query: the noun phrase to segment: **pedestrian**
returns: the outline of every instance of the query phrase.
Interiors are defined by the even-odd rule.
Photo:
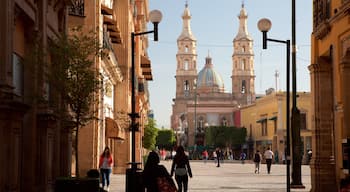
[[[205,149],[202,153],[202,156],[203,158],[205,164],[208,159],[208,151],[206,150]]]
[[[215,154],[216,154],[217,163],[217,167],[220,167],[220,164],[221,152],[220,148],[216,148]]]
[[[151,151],[148,156],[143,172],[143,179],[144,185],[147,190],[147,192],[160,192],[158,184],[157,179],[162,178],[166,178],[169,183],[174,185],[174,187],[176,187],[166,168],[162,165],[159,165],[160,161],[159,155],[154,151]]]
[[[344,178],[346,179],[341,179],[340,186],[340,192],[349,192],[350,190],[350,178],[348,177]]]
[[[265,160],[266,160],[267,168],[267,173],[270,174],[271,168],[272,160],[274,156],[274,154],[270,149],[269,147],[268,147],[264,154]]]
[[[312,151],[310,148],[307,153],[308,160],[307,158],[308,162],[309,165],[312,157]]]
[[[253,159],[255,166],[255,173],[256,173],[260,174],[259,173],[261,158],[261,154],[259,150],[258,149],[254,155],[254,159]]]
[[[110,147],[106,146],[103,152],[100,156],[99,162],[99,166],[102,179],[102,188],[104,189],[106,185],[106,191],[109,191],[110,179],[110,175],[112,171],[113,162],[113,158],[109,148]]]
[[[246,156],[246,154],[242,151],[240,155],[240,159],[242,164],[246,163],[245,162]]]
[[[188,188],[188,175],[191,179],[192,177],[192,173],[188,158],[186,154],[184,152],[184,148],[181,146],[179,146],[176,151],[176,154],[173,160],[171,168],[171,174],[169,175],[173,176],[175,172],[175,179],[177,183],[178,187],[178,192],[187,192]]]

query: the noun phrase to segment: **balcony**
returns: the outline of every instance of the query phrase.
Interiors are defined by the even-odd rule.
[[[85,16],[84,13],[84,0],[72,0],[71,6],[69,6],[68,11],[69,11],[69,15],[78,16],[84,17]]]
[[[123,76],[121,71],[118,65],[118,62],[116,57],[114,51],[111,41],[110,36],[108,32],[104,32],[103,35],[103,52],[105,53],[106,57],[105,56],[103,60],[105,64],[104,67],[103,65],[105,71],[109,73],[110,75],[114,84],[123,80]]]

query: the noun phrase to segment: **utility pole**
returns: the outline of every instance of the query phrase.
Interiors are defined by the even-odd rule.
[[[295,21],[296,23],[295,6],[295,0],[292,0],[292,118],[291,122],[292,140],[292,177],[291,188],[305,188],[302,183],[301,178],[301,161],[302,163],[301,155],[302,151],[301,150],[300,125],[300,112],[298,108],[297,107],[297,96],[296,73],[296,26]]]

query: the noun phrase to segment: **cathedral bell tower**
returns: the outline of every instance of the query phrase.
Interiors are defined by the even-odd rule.
[[[254,71],[254,60],[253,45],[253,41],[247,30],[247,18],[248,16],[244,7],[244,4],[242,4],[242,8],[238,17],[240,23],[237,35],[236,36],[233,41],[232,69],[232,94],[235,100],[237,100],[240,105],[244,105],[252,103],[255,101],[255,89],[254,82],[255,78]]]
[[[196,39],[193,35],[191,30],[190,23],[191,16],[189,10],[187,2],[182,17],[183,21],[183,25],[182,32],[178,38],[177,41],[178,50],[176,56],[177,63],[176,74],[175,79],[176,77],[176,98],[190,98],[194,95],[195,80],[197,76],[196,64],[197,60],[196,45]]]

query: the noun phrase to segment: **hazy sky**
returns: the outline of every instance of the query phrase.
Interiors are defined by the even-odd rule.
[[[241,10],[242,0],[189,0],[188,4],[192,16],[191,23],[192,32],[197,39],[197,73],[204,67],[206,57],[209,50],[215,70],[220,73],[224,81],[226,92],[231,92],[231,80],[233,45],[233,40],[238,31],[239,23],[238,15]],[[182,16],[185,6],[186,0],[149,0],[150,6],[150,10],[158,9],[163,13],[163,18],[159,26],[159,42],[153,42],[153,34],[149,35],[149,47],[148,52],[152,65],[153,81],[149,81],[150,91],[150,101],[158,127],[170,128],[170,116],[172,112],[172,99],[175,98],[175,89],[176,83],[175,79],[176,69],[177,39],[181,33],[182,29]],[[272,27],[268,34],[268,38],[283,40],[291,39],[291,0],[245,0],[244,2],[248,17],[247,23],[249,32],[254,41],[255,67],[255,92],[261,94],[265,93],[265,90],[271,87],[275,88],[275,71],[278,70],[280,75],[279,82],[279,89],[285,90],[286,84],[286,45],[272,42],[268,42],[268,50],[262,50],[262,34],[257,28],[257,22],[262,18],[269,18],[272,23]],[[297,56],[297,87],[298,91],[310,91],[310,78],[307,66],[310,65],[310,39],[312,28],[312,0],[296,0],[296,32]],[[149,23],[149,30],[153,30],[153,25]]]

